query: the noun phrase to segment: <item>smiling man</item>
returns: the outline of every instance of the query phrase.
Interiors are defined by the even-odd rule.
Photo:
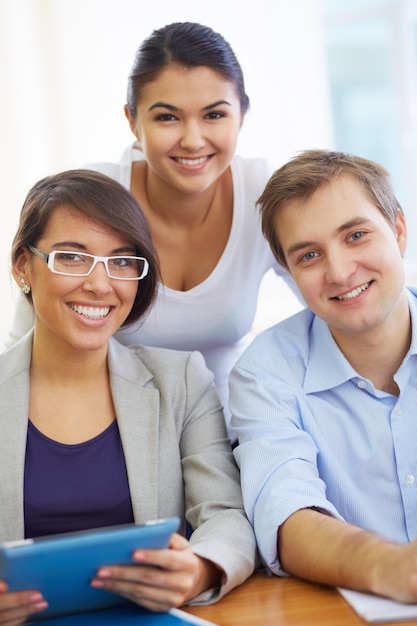
[[[259,201],[264,233],[278,261],[291,272],[308,308],[260,334],[237,362],[230,379],[232,422],[240,441],[235,453],[240,469],[246,510],[255,530],[264,563],[277,575],[291,574],[317,582],[371,592],[406,602],[417,602],[417,291],[406,288],[403,258],[407,241],[406,221],[391,186],[388,174],[380,165],[358,157],[330,151],[315,150],[302,153],[274,173]]]

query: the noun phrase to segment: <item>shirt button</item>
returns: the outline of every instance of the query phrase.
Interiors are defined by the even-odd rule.
[[[358,380],[357,386],[362,389],[366,388],[366,382],[364,380],[360,380],[359,382]]]
[[[400,406],[396,406],[394,409],[394,414],[398,416],[402,415],[402,410]]]
[[[415,476],[411,474],[409,474],[408,476],[407,474],[406,480],[407,484],[412,485],[415,483]]]

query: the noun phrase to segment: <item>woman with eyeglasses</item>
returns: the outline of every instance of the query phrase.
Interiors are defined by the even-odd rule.
[[[33,310],[34,329],[0,356],[0,542],[175,516],[194,529],[189,541],[180,534],[173,535],[169,550],[139,551],[134,559],[145,566],[106,567],[98,572],[91,585],[114,592],[157,612],[194,600],[198,603],[215,601],[250,575],[256,563],[256,547],[252,529],[244,515],[238,475],[213,379],[200,354],[140,346],[125,347],[112,337],[116,331],[144,320],[155,299],[160,271],[147,223],[134,197],[116,181],[94,171],[74,170],[47,177],[33,186],[24,203],[11,252],[13,277]],[[0,580],[0,624],[22,624],[32,613],[42,611],[48,601],[35,590],[8,592],[6,583]]]
[[[250,340],[262,277],[272,268],[289,283],[294,292],[298,292],[288,272],[276,262],[262,233],[255,204],[273,171],[265,159],[244,159],[235,154],[239,133],[249,106],[242,70],[232,49],[222,36],[205,25],[185,22],[170,24],[153,32],[138,48],[129,77],[125,113],[136,141],[126,149],[119,163],[88,164],[91,168],[109,175],[132,191],[146,215],[160,261],[161,273],[155,305],[146,319],[118,332],[117,337],[124,344],[141,344],[188,350],[199,350],[215,376],[215,383],[229,424],[228,391],[228,376],[230,369]],[[31,317],[20,304],[6,344],[10,344],[31,327]],[[234,442],[235,434],[229,428],[230,437]]]

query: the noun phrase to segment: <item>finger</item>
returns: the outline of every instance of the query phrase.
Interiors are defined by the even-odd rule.
[[[170,568],[170,565],[175,568],[176,561],[175,557],[172,559],[173,551],[183,551],[189,549],[191,553],[191,546],[188,540],[181,535],[174,533],[170,540],[169,548],[164,550],[162,549],[151,549],[147,550],[141,549],[134,551],[132,555],[133,560],[137,563],[151,565],[158,567],[165,567]]]
[[[152,611],[164,612],[175,606],[178,606],[183,603],[185,595],[183,591],[171,588],[170,584],[157,585],[153,585],[145,583],[139,583],[135,581],[111,579],[97,581],[95,578],[91,583],[94,588],[98,586],[123,597]]]
[[[184,537],[178,533],[174,533],[171,537],[171,538],[169,546],[171,549],[177,550],[181,550],[185,549],[190,548],[190,544],[188,540]]]
[[[175,535],[171,540],[170,548],[163,550],[144,550],[142,549],[134,551],[132,557],[135,563],[148,565],[165,569],[173,570],[191,567],[195,557],[191,549],[189,542],[184,538],[179,535]]]
[[[198,558],[191,550],[187,541],[182,542],[180,537],[179,543],[189,549],[143,550],[138,551],[134,558],[139,565],[103,567],[98,570],[97,575],[91,582],[92,586],[116,593],[153,610],[167,610],[166,607],[179,606],[190,596],[190,591],[195,587],[198,570]]]
[[[22,624],[31,614],[39,612],[47,608],[48,604],[40,593],[35,591],[13,592],[4,592],[0,593],[0,624]],[[2,591],[5,587],[1,585]]]
[[[174,553],[178,561],[175,567],[156,567],[152,565],[140,566],[125,566],[106,568],[102,568],[98,571],[97,575],[91,582],[92,586],[105,589],[126,596],[126,594],[134,594],[137,602],[140,594],[140,599],[147,597],[168,599],[168,603],[178,603],[178,598],[183,599],[194,585],[198,569],[198,559],[190,550],[190,554],[179,552]]]
[[[188,578],[193,576],[196,568],[192,563],[182,562],[176,567],[162,567],[150,565],[142,566],[125,566],[106,568],[102,568],[97,572],[97,576],[92,580],[96,583],[101,583],[102,586],[107,589],[116,582],[125,582],[161,588],[180,588],[188,582]]]

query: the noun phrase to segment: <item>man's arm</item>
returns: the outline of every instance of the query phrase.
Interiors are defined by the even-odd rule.
[[[403,602],[417,602],[417,541],[405,545],[391,543],[374,534],[338,520],[312,509],[302,509],[291,515],[280,527],[278,535],[278,547],[281,563],[287,573],[309,580],[333,586],[344,587],[377,594]]]

